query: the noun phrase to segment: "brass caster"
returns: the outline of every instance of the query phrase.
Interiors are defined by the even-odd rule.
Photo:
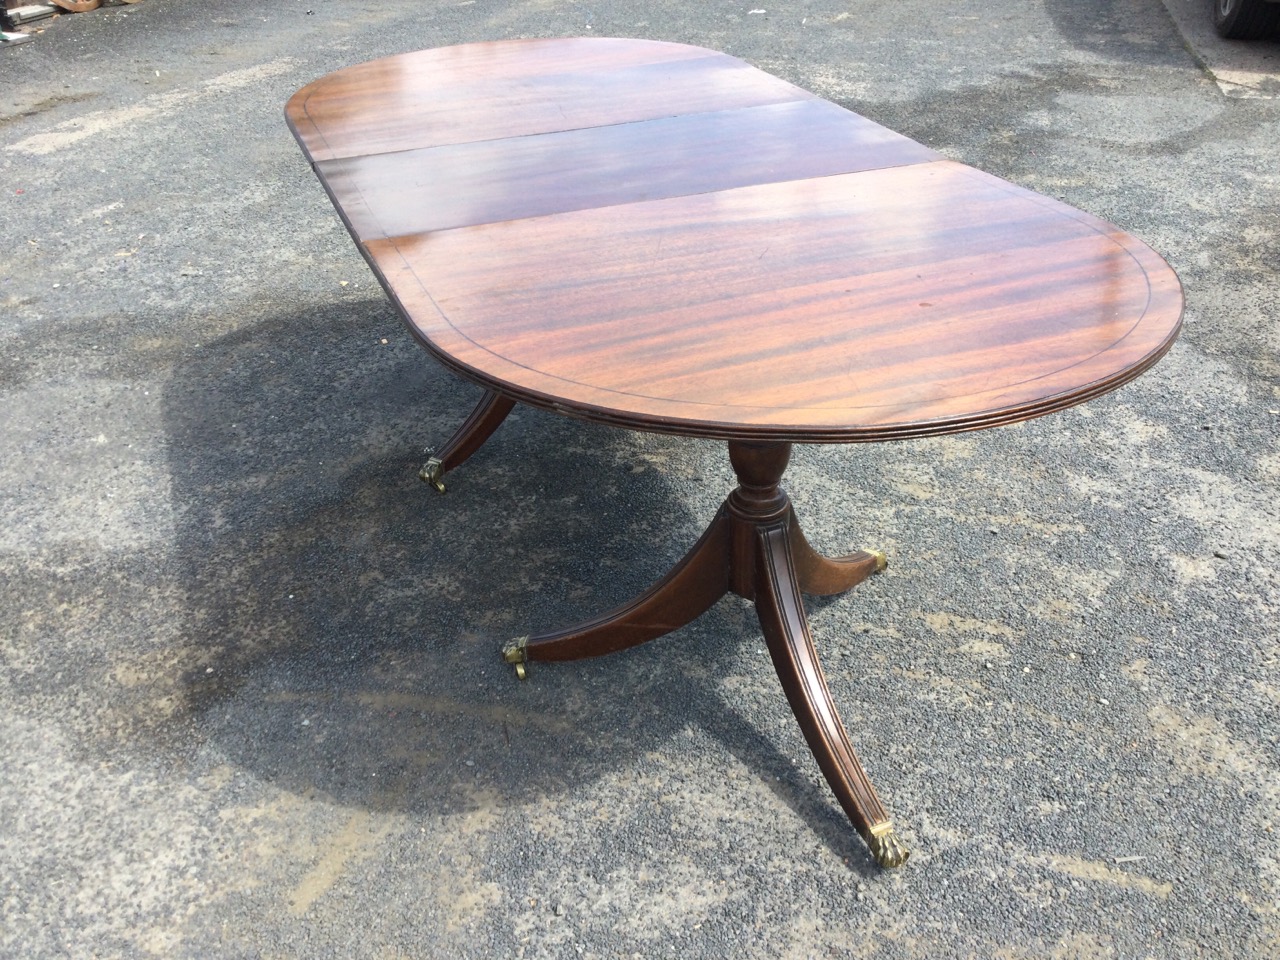
[[[863,549],[865,553],[869,554],[875,558],[875,573],[883,572],[887,568],[888,564],[887,556],[882,550],[868,549]]]
[[[529,638],[526,636],[515,639],[505,644],[502,650],[502,655],[505,662],[514,666],[517,677],[521,681],[526,680],[528,675],[526,666],[527,662],[526,644]]]
[[[892,868],[901,866],[909,860],[910,852],[904,843],[897,834],[891,821],[887,821],[874,825],[871,829],[871,835],[867,841],[872,856],[881,867]]]
[[[418,475],[421,480],[431,485],[442,495],[446,489],[442,479],[444,473],[443,464],[439,458],[430,457],[420,470]]]

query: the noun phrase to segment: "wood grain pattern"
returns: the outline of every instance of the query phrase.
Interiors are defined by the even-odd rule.
[[[352,229],[363,241],[726,189],[787,179],[803,179],[936,159],[937,154],[908,139],[825,101],[811,99],[679,116],[625,124],[324,161],[316,169],[342,202]],[[795,156],[796,142],[811,142],[812,149]]]
[[[1168,349],[1178,330],[1183,300],[1177,277],[1150,248],[1111,224],[953,161],[719,53],[645,41],[572,40],[486,44],[396,57],[333,74],[301,90],[288,107],[289,120],[370,263],[417,337],[444,365],[504,396],[569,414],[640,429],[730,439],[805,441],[870,441],[970,430],[1026,419],[1098,396],[1144,371]]]
[[[812,98],[811,94],[719,53],[679,44],[603,39],[517,41],[450,47],[385,58],[338,71],[298,91],[286,108],[286,116],[309,157],[316,161],[491,139],[509,139],[530,135]]]

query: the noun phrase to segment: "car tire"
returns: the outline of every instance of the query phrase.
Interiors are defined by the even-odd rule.
[[[1280,35],[1280,3],[1270,3],[1263,0],[1213,0],[1213,16],[1215,31],[1224,38],[1246,40],[1267,38]]]

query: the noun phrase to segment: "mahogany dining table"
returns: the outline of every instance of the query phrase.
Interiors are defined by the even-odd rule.
[[[287,121],[358,247],[410,330],[437,362],[486,391],[474,412],[421,469],[434,487],[480,447],[517,403],[623,428],[725,441],[738,484],[683,560],[639,598],[585,623],[513,640],[502,651],[522,679],[530,661],[570,660],[619,651],[680,629],[730,592],[752,601],[786,698],[833,793],[881,866],[900,866],[909,853],[854,751],[824,678],[801,596],[840,594],[887,565],[877,550],[828,559],[809,546],[781,482],[793,444],[874,442],[957,433],[1019,422],[1095,398],[1142,374],[1169,349],[1180,327],[1183,293],[1172,269],[1142,241],[1087,213],[974,169],[723,53],[682,44],[628,39],[578,38],[481,43],[396,55],[338,70],[304,87],[287,102]]]

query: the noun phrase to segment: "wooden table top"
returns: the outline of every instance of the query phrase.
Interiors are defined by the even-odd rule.
[[[1179,329],[1183,295],[1174,272],[1143,242],[1097,218],[959,163],[727,55],[685,45],[635,40],[567,39],[474,44],[390,57],[332,73],[301,89],[286,106],[289,123],[363,253],[416,336],[441,362],[475,382],[526,403],[632,428],[727,439],[863,441],[949,433],[1024,420],[1095,397],[1139,375],[1167,351]]]

